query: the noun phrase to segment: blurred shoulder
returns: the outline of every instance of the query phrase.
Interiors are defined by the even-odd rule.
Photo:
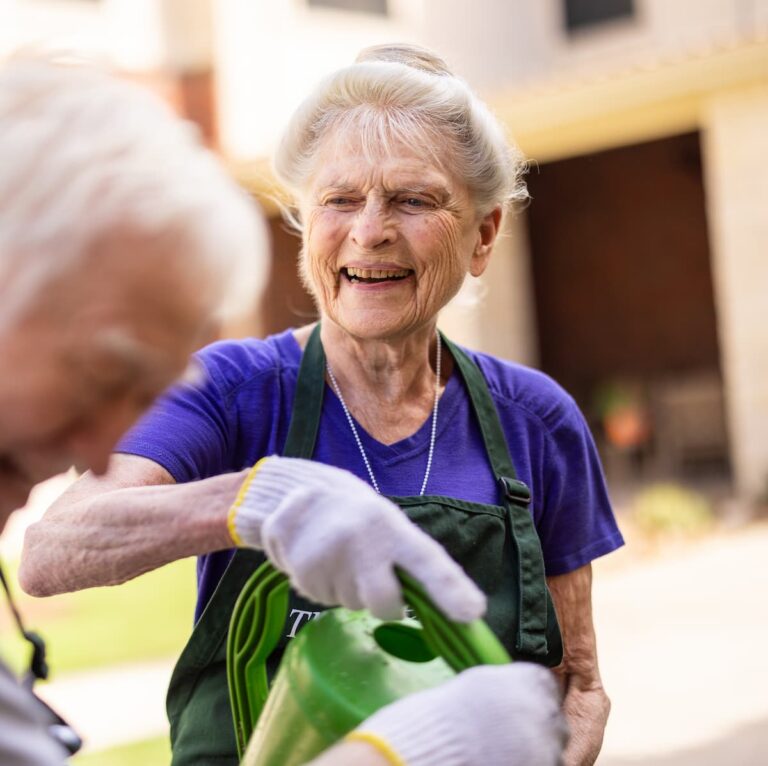
[[[195,359],[204,369],[206,374],[220,386],[230,389],[237,388],[259,378],[281,374],[286,371],[295,373],[301,361],[301,351],[293,334],[293,329],[261,339],[253,338],[220,340],[205,347],[195,354]]]

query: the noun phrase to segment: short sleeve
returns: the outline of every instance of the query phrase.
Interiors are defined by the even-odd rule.
[[[592,436],[582,414],[573,400],[567,396],[558,404],[556,421],[547,429],[542,458],[543,496],[537,526],[548,576],[568,573],[620,547],[624,543],[612,510],[600,461]]]
[[[232,395],[219,367],[215,346],[194,355],[202,371],[202,379],[192,384],[178,384],[164,394],[117,446],[117,452],[145,457],[163,466],[178,483],[206,478],[231,470],[233,448],[237,427]]]

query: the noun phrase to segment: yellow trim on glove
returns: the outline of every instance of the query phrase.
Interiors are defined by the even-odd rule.
[[[407,766],[407,764],[386,740],[375,733],[355,730],[349,733],[344,739],[346,741],[355,741],[367,743],[385,757],[392,766]]]
[[[235,522],[237,512],[244,500],[247,492],[256,474],[261,466],[268,457],[265,457],[256,462],[239,488],[236,498],[228,512],[227,519],[227,526],[230,536],[237,547],[244,547],[245,545],[237,532]]]

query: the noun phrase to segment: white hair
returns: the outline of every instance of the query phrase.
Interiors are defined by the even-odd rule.
[[[527,167],[520,153],[507,137],[500,123],[463,80],[453,75],[441,59],[425,49],[407,45],[389,45],[371,48],[362,52],[354,64],[341,69],[324,79],[293,115],[277,152],[274,163],[277,177],[298,199],[314,171],[315,153],[326,135],[352,127],[365,155],[376,158],[396,141],[416,145],[439,165],[449,162],[452,170],[467,184],[478,212],[485,215],[498,205],[504,207],[528,197],[522,177]]]
[[[170,234],[179,236],[179,253],[169,253],[200,280],[201,290],[210,295],[217,316],[252,308],[259,295],[268,266],[268,238],[263,218],[253,201],[227,174],[211,152],[201,147],[193,126],[176,118],[167,106],[144,89],[91,67],[60,64],[50,59],[19,57],[10,60],[0,71],[0,324],[8,326],[52,280],[75,271],[98,243],[127,230],[140,240]]]

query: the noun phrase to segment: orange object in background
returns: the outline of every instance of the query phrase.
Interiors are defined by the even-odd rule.
[[[606,436],[610,444],[620,449],[628,449],[637,448],[645,444],[649,439],[651,430],[649,420],[644,410],[638,406],[629,405],[616,408],[604,416],[603,423]]]

